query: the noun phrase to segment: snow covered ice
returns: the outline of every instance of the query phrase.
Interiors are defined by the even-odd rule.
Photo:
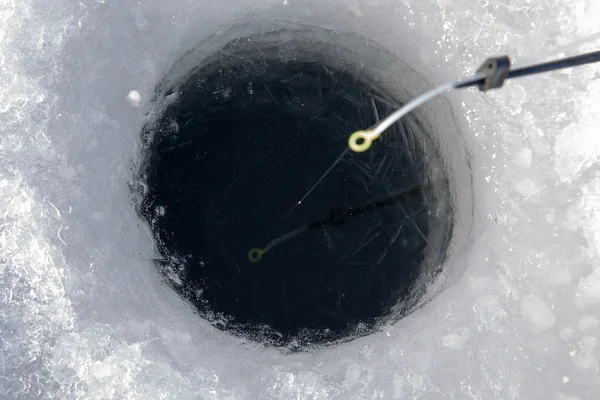
[[[593,399],[600,393],[599,349],[600,329],[600,135],[600,69],[593,65],[508,82],[502,90],[482,94],[474,90],[450,93],[419,111],[425,113],[451,106],[452,113],[433,113],[439,134],[451,123],[461,127],[460,146],[472,157],[473,223],[458,227],[464,240],[455,243],[451,262],[465,266],[463,275],[422,308],[384,331],[349,342],[304,353],[287,354],[221,332],[199,317],[163,281],[151,260],[157,255],[150,231],[132,207],[131,187],[136,185],[134,171],[140,158],[140,133],[155,87],[174,60],[206,38],[236,23],[260,24],[296,22],[362,35],[394,52],[410,67],[402,81],[389,83],[403,87],[408,100],[435,85],[473,72],[489,55],[510,54],[517,63],[600,48],[599,38],[576,43],[599,31],[600,2],[563,0],[491,2],[428,0],[231,1],[69,1],[4,0],[0,12],[0,399],[395,399]]]

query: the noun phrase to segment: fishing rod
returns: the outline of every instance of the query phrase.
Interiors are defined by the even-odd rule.
[[[363,152],[369,149],[373,141],[380,137],[382,133],[407,114],[419,106],[446,91],[452,89],[461,89],[476,86],[483,92],[502,87],[507,79],[517,78],[594,63],[600,62],[600,50],[583,54],[511,69],[511,60],[509,56],[501,56],[488,58],[476,72],[473,76],[468,77],[446,83],[431,90],[414,99],[378,123],[375,127],[354,132],[349,138],[348,143],[350,149],[355,152]]]

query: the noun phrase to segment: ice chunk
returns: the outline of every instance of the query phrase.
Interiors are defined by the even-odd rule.
[[[571,352],[572,360],[573,364],[580,369],[587,370],[591,369],[597,372],[598,370],[598,361],[595,356],[595,350],[597,346],[597,339],[592,336],[584,336],[577,343],[577,349]]]
[[[540,329],[547,329],[555,325],[556,319],[552,311],[544,301],[535,295],[530,294],[524,298],[521,304],[521,312],[523,317]]]
[[[520,152],[519,151],[515,157],[515,162],[518,166],[525,167],[530,167],[532,160],[532,153],[531,149],[527,148],[523,148]]]
[[[446,347],[453,350],[458,350],[462,349],[465,344],[468,341],[470,334],[469,330],[464,329],[463,330],[445,335],[442,339],[442,344]]]
[[[563,181],[579,175],[581,171],[587,168],[596,162],[600,156],[600,139],[592,125],[576,122],[564,128],[555,145],[556,159],[556,169]]]
[[[506,311],[500,306],[497,298],[493,296],[489,295],[479,300],[473,307],[477,329],[481,332],[485,332],[492,329],[496,328],[502,324],[502,319],[506,318]]]
[[[539,190],[537,186],[533,180],[529,178],[525,177],[518,181],[515,185],[515,190],[524,197],[528,198],[533,196],[537,194]]]
[[[136,90],[132,90],[128,93],[127,98],[128,102],[133,106],[138,106],[141,104],[142,98],[140,93]]]
[[[576,296],[576,301],[579,307],[584,308],[591,305],[600,303],[600,269],[596,269],[595,271],[586,277],[581,279],[577,285]]]
[[[579,321],[577,325],[577,327],[580,331],[585,332],[589,331],[590,330],[597,329],[600,325],[600,319],[597,317],[590,315],[584,315]]]

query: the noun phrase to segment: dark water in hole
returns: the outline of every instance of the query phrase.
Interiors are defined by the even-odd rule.
[[[350,74],[310,63],[285,63],[263,60],[258,67],[228,66],[222,62],[195,73],[180,89],[179,101],[169,106],[157,125],[145,128],[155,139],[149,150],[147,176],[149,191],[142,205],[142,215],[152,223],[162,254],[179,273],[185,284],[173,286],[196,306],[201,314],[223,329],[284,344],[296,339],[301,343],[326,342],[369,331],[406,293],[420,271],[428,233],[427,212],[422,196],[399,201],[338,224],[304,232],[266,253],[258,264],[247,260],[250,247],[264,247],[268,242],[303,225],[327,217],[331,210],[358,206],[421,185],[423,178],[423,154],[412,138],[410,127],[397,127],[364,154],[348,154],[298,207],[294,207],[344,149],[350,133],[370,126],[393,110]]]

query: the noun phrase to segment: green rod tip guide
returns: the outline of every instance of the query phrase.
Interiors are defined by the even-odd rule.
[[[261,260],[262,256],[265,252],[265,250],[263,249],[257,248],[253,248],[249,250],[248,257],[250,261],[250,262],[255,263]]]
[[[362,130],[360,130],[353,133],[349,138],[348,144],[351,150],[358,153],[363,152],[369,149],[372,143],[372,139],[369,135],[370,132]]]

